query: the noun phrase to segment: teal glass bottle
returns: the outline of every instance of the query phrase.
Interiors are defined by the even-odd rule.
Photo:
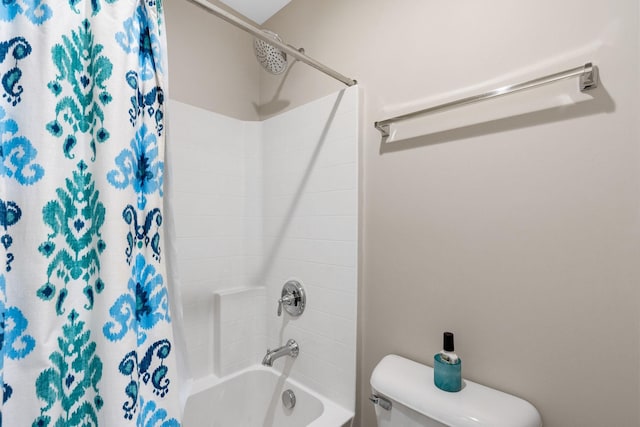
[[[461,360],[454,352],[454,340],[453,333],[446,331],[443,335],[443,351],[439,352],[434,355],[434,382],[436,386],[442,390],[449,392],[459,392],[462,388],[462,364]]]

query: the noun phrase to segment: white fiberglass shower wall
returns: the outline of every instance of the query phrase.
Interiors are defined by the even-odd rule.
[[[358,89],[354,86],[261,122],[249,122],[230,118],[174,101],[170,103],[170,132],[174,178],[174,207],[188,358],[192,375],[196,381],[212,376],[225,376],[261,361],[267,348],[276,348],[292,337],[300,344],[300,355],[295,361],[280,359],[273,366],[353,412],[355,405],[358,221]],[[307,308],[301,317],[277,316],[277,301],[284,283],[291,278],[301,281],[307,293]]]

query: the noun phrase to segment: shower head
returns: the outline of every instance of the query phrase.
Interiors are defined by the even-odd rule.
[[[263,40],[255,38],[254,43],[254,50],[258,61],[262,66],[266,70],[272,74],[276,75],[282,73],[286,70],[288,65],[286,53],[280,50],[271,44]],[[277,34],[267,30],[262,30],[267,34],[274,39],[282,43],[282,41]]]

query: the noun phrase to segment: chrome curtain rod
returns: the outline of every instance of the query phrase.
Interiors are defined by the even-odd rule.
[[[395,122],[403,121],[423,115],[439,112],[448,109],[510,94],[552,83],[561,80],[579,76],[579,87],[582,92],[596,88],[598,85],[598,68],[590,63],[586,63],[585,65],[518,84],[510,85],[477,95],[453,101],[414,112],[394,117],[380,121],[374,123],[375,128],[381,132],[383,138],[390,137],[390,125]]]
[[[349,86],[357,85],[357,81],[347,77],[326,66],[301,52],[290,46],[274,39],[260,29],[246,22],[221,8],[210,3],[205,0],[188,0],[227,22],[274,46],[289,55]]]

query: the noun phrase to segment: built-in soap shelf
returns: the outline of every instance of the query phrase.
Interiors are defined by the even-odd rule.
[[[267,345],[266,312],[266,287],[246,287],[221,290],[214,292],[213,305],[214,319],[213,362],[214,374],[220,377],[225,376],[260,362],[262,356]]]

